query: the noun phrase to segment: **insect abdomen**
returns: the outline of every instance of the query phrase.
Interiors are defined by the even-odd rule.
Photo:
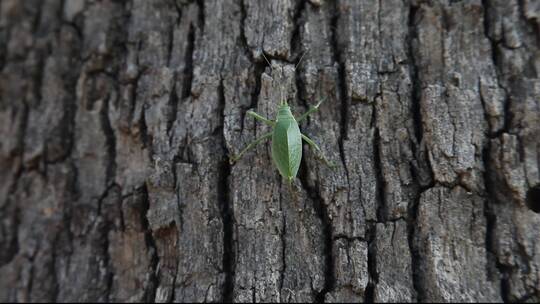
[[[278,119],[278,120],[274,128],[272,139],[272,156],[277,167],[281,175],[290,181],[296,177],[300,165],[302,154],[302,142],[300,130],[296,121],[293,117],[285,119]]]

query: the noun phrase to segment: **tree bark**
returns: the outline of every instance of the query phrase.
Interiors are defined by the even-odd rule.
[[[0,5],[0,301],[314,302],[403,301],[540,301],[540,10],[538,0],[413,1],[301,0],[260,1],[238,0],[101,0],[1,0]],[[228,157],[271,128],[245,115],[249,108],[273,118],[283,92],[297,116],[322,99],[326,99],[319,111],[300,124],[303,132],[314,138],[337,168],[327,168],[306,145],[298,179],[289,187],[273,166],[267,142],[231,166]]]

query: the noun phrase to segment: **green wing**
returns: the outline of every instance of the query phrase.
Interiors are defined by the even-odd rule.
[[[285,120],[277,123],[274,129],[272,140],[272,155],[275,163],[281,175],[290,180],[296,176],[300,165],[302,154],[302,149],[301,134],[297,123],[293,120]]]
[[[288,138],[289,160],[289,168],[291,173],[290,177],[295,178],[300,166],[302,155],[302,140],[300,130],[295,120],[288,128]]]

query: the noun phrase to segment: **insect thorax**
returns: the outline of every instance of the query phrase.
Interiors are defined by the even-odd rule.
[[[279,107],[278,111],[277,120],[284,120],[294,118],[294,117],[288,105],[283,105]]]

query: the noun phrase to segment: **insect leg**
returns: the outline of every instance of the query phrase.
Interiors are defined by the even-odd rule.
[[[249,115],[253,116],[254,118],[259,120],[263,122],[268,125],[272,126],[272,128],[275,124],[275,122],[268,119],[260,115],[253,111],[250,110],[246,113]]]
[[[310,108],[307,112],[303,114],[299,117],[297,118],[297,122],[299,122],[306,118],[311,114],[318,110],[319,106],[327,99],[325,98],[322,100],[314,106],[310,107]]]
[[[326,158],[323,154],[321,149],[319,148],[317,144],[307,136],[303,134],[301,134],[302,137],[304,141],[305,141],[309,144],[311,148],[315,149],[319,154],[323,161],[330,167],[335,167],[335,164],[334,164],[328,160]]]
[[[301,56],[298,63],[296,65],[294,69],[294,71],[296,71],[298,67],[302,61],[302,60],[306,54],[309,50],[308,50],[304,52]]]
[[[233,155],[230,159],[231,164],[235,162],[240,159],[243,155],[245,153],[256,146],[260,143],[266,139],[267,139],[272,136],[272,132],[270,132],[263,135],[252,142],[237,155]]]

